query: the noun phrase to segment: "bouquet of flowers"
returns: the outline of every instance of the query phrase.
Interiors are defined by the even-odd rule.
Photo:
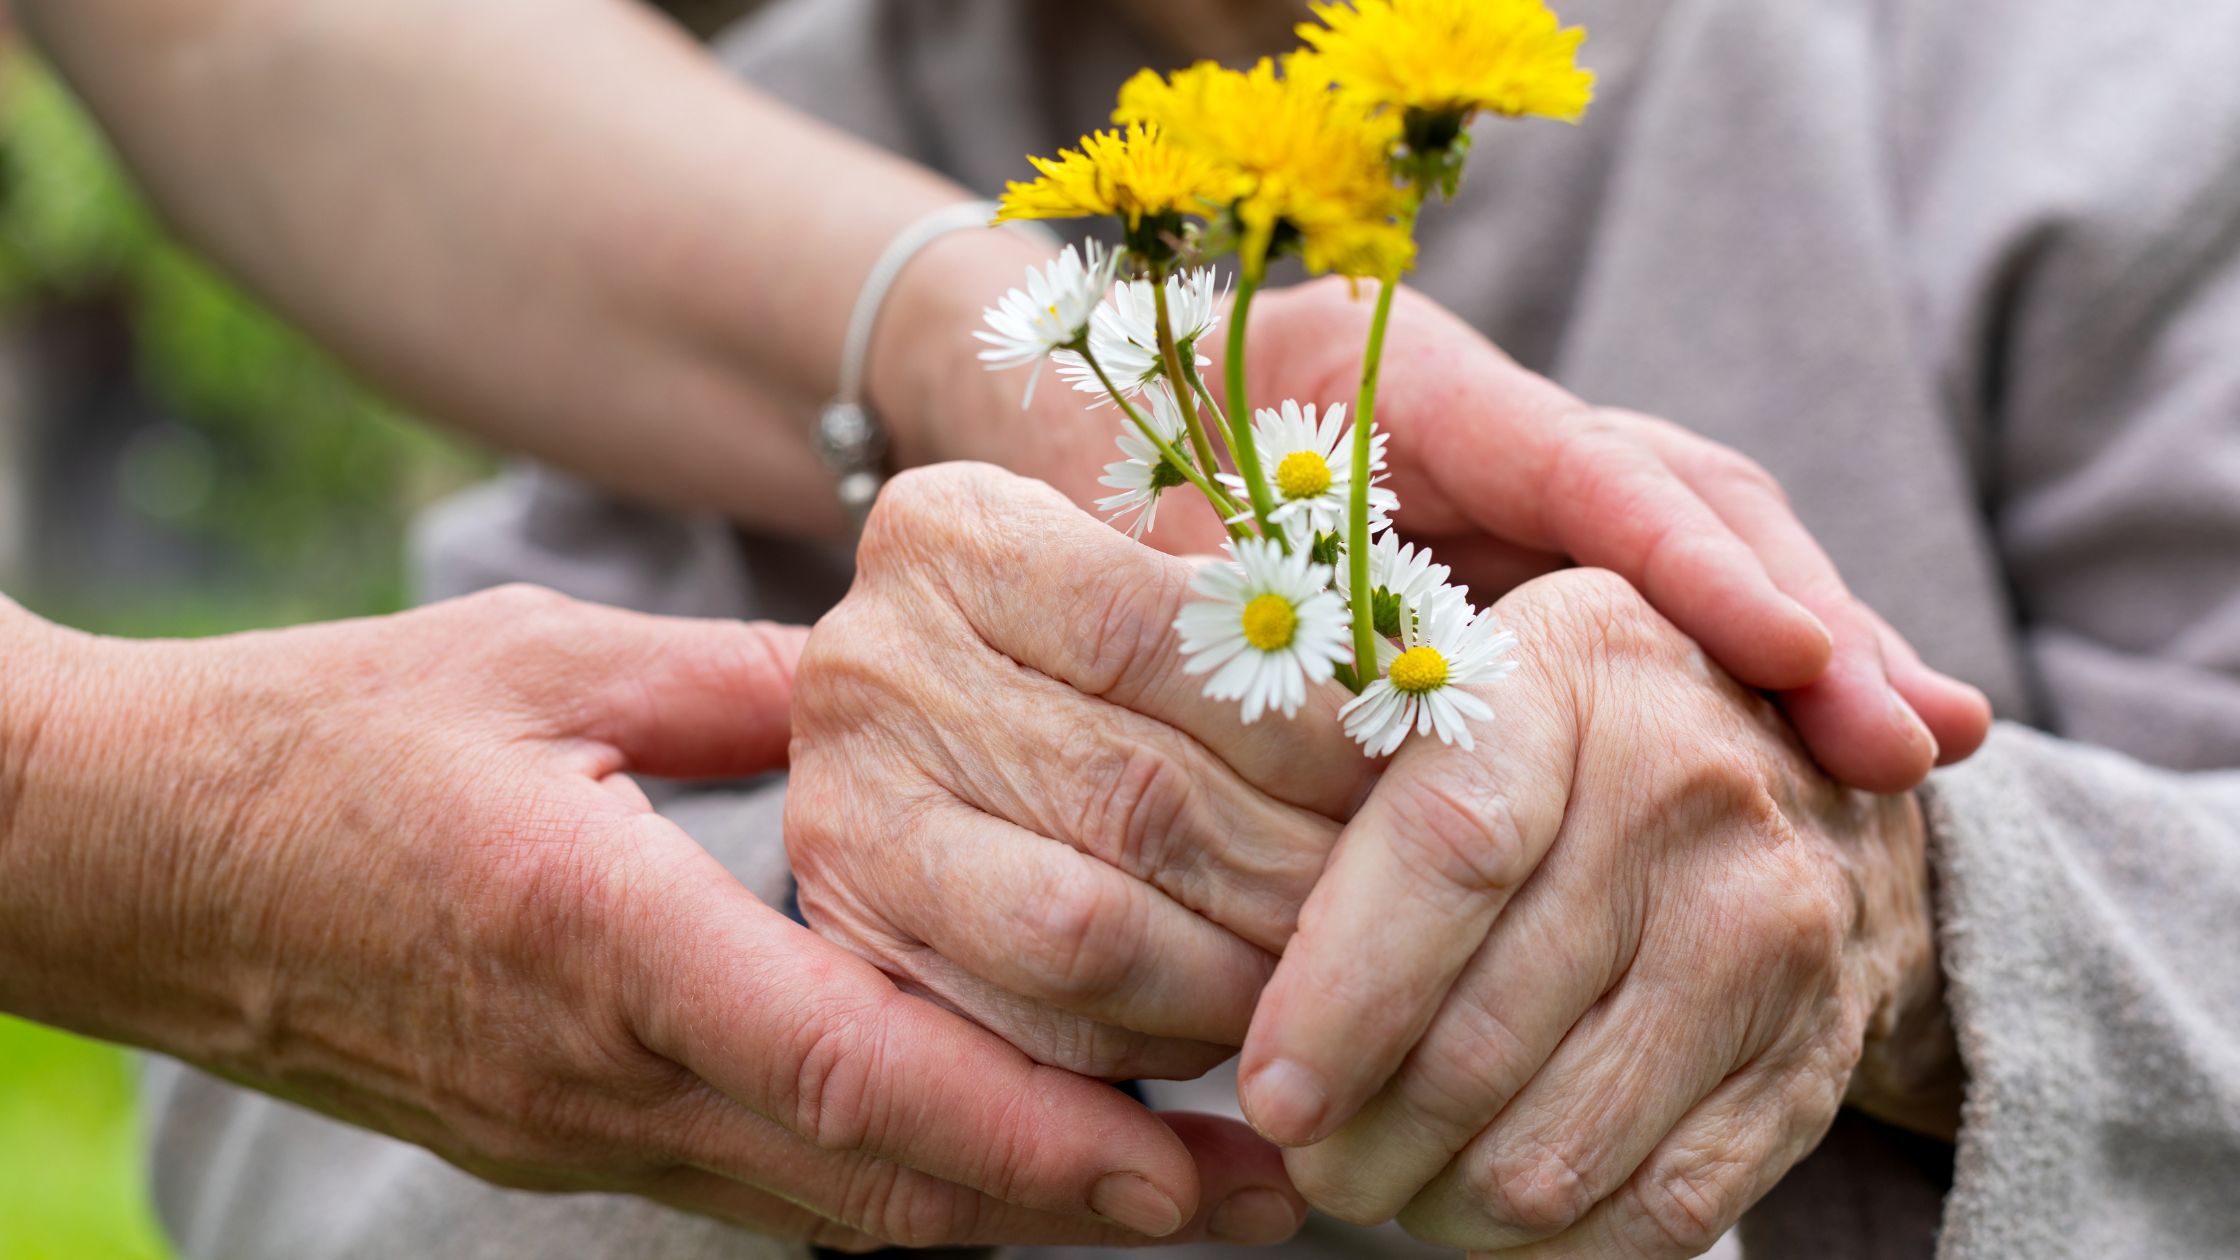
[[[1594,76],[1575,61],[1584,30],[1563,27],[1542,0],[1358,0],[1315,4],[1299,50],[1240,71],[1206,61],[1166,76],[1143,70],[1121,87],[1112,129],[1094,133],[1054,158],[1029,158],[1039,177],[1009,186],[998,220],[1102,217],[1118,221],[1120,248],[1068,249],[988,310],[980,358],[993,370],[1055,362],[1061,379],[1116,406],[1125,423],[1100,506],[1141,536],[1168,492],[1189,485],[1227,526],[1229,560],[1202,567],[1177,622],[1187,673],[1207,674],[1206,695],[1240,702],[1247,723],[1273,708],[1294,717],[1312,685],[1337,678],[1356,694],[1340,711],[1345,730],[1372,757],[1394,752],[1412,732],[1470,748],[1469,721],[1490,719],[1490,707],[1463,687],[1504,677],[1516,643],[1424,549],[1399,542],[1388,526],[1398,500],[1382,483],[1384,437],[1373,426],[1379,367],[1396,284],[1413,262],[1415,221],[1425,201],[1455,193],[1477,114],[1579,119],[1591,99]],[[1272,259],[1296,255],[1311,274],[1334,273],[1379,285],[1350,423],[1344,402],[1291,400],[1256,412],[1248,401],[1244,371],[1249,310]],[[1234,255],[1222,403],[1203,381],[1200,344],[1215,333],[1225,292],[1213,264]]]

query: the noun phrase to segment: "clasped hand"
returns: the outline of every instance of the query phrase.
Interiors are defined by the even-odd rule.
[[[1353,1221],[1393,1218],[1436,1243],[1519,1253],[1685,1255],[1702,1250],[1816,1141],[1843,1101],[1862,1053],[1896,1037],[1932,977],[1920,816],[1911,798],[1844,789],[1817,770],[1769,704],[1725,675],[1622,580],[1588,569],[1526,582],[1496,606],[1525,644],[1521,671],[1485,695],[1499,715],[1472,752],[1418,740],[1385,765],[1366,760],[1338,729],[1334,686],[1295,721],[1246,724],[1182,673],[1171,635],[1192,565],[1129,542],[1040,485],[982,466],[954,465],[908,474],[890,487],[862,544],[856,588],[813,634],[797,675],[787,833],[803,909],[819,931],[1048,1064],[1103,1078],[1195,1076],[1241,1049],[1242,1105],[1312,1203]]]

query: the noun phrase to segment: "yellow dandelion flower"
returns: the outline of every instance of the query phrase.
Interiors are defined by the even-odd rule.
[[[1123,85],[1114,118],[1120,124],[1153,126],[1231,175],[1229,203],[1252,240],[1247,253],[1276,246],[1296,247],[1310,271],[1381,277],[1403,271],[1413,257],[1409,232],[1396,221],[1405,207],[1389,159],[1401,135],[1398,120],[1379,116],[1317,82],[1280,74],[1274,61],[1265,58],[1246,72],[1204,61],[1166,77],[1144,70]]]
[[[1158,127],[1137,124],[1120,131],[1101,131],[1083,138],[1078,149],[1062,149],[1056,159],[1029,157],[1039,176],[1030,182],[1011,182],[1001,200],[997,221],[1113,216],[1122,220],[1132,234],[1144,226],[1145,220],[1172,221],[1183,215],[1206,214],[1210,204],[1224,204],[1233,191],[1233,179],[1200,153],[1174,143]]]
[[[1564,28],[1544,0],[1353,0],[1349,3],[1314,3],[1311,8],[1321,24],[1302,24],[1297,32],[1313,49],[1311,65],[1314,75],[1374,102],[1424,116],[1459,122],[1478,110],[1578,121],[1592,100],[1595,75],[1575,62],[1585,31],[1579,27]]]

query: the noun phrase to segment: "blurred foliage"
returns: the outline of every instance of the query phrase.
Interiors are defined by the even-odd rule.
[[[130,1066],[120,1052],[34,1025],[0,1017],[0,1260],[155,1260],[168,1255],[144,1193]]]
[[[219,545],[238,563],[240,616],[196,619],[201,628],[383,611],[401,603],[401,545],[405,523],[420,506],[485,471],[488,461],[412,420],[357,383],[322,352],[164,234],[93,123],[54,75],[29,56],[12,53],[0,75],[0,311],[29,312],[57,302],[115,299],[127,313],[143,385],[179,419],[181,432],[119,456],[123,498],[158,524]],[[83,592],[32,592],[32,602],[62,619],[147,623],[162,617]],[[179,591],[147,593],[167,602]]]

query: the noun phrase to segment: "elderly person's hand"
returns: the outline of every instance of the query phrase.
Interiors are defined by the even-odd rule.
[[[1288,1193],[1276,1153],[1231,1122],[1177,1116],[1171,1127],[1107,1086],[1035,1064],[991,1034],[898,989],[874,969],[764,906],[686,835],[653,812],[626,773],[736,776],[783,766],[797,629],[621,614],[521,587],[386,618],[189,643],[130,643],[72,634],[0,604],[0,1008],[179,1055],[236,1080],[419,1144],[501,1185],[632,1193],[767,1231],[847,1248],[1011,1240],[1145,1242],[1239,1192]]]
[[[1388,461],[1402,535],[1432,548],[1483,603],[1566,560],[1615,571],[1742,683],[1773,691],[1814,757],[1838,780],[1880,792],[1915,787],[1932,766],[1967,757],[1986,737],[1991,713],[1980,692],[1926,667],[1902,637],[1853,597],[1769,474],[1740,453],[1658,418],[1589,405],[1547,379],[1520,367],[1475,330],[1414,290],[1399,291],[1374,419],[1389,436]],[[1264,294],[1252,309],[1251,395],[1261,406],[1281,397],[1351,403],[1372,303],[1333,278]]]
[[[1870,1095],[1896,1118],[1952,1126],[1955,1073],[1943,1026],[1928,911],[1921,814],[1911,796],[1872,796],[1838,786],[1808,762],[1770,706],[1726,676],[1620,579],[1575,570],[1525,584],[1496,606],[1523,644],[1521,670],[1483,695],[1499,713],[1472,753],[1427,740],[1405,746],[1347,826],[1258,1007],[1240,1065],[1242,1104],[1259,1129],[1288,1146],[1294,1180],[1315,1204],[1351,1220],[1399,1219],[1421,1237],[1450,1245],[1529,1256],[1685,1256],[1703,1250],[1815,1143],[1849,1092]]]
[[[1241,1045],[1253,1003],[1330,848],[1376,769],[1340,731],[1334,687],[1296,720],[1242,724],[1236,704],[1205,699],[1202,677],[1184,676],[1171,629],[1193,566],[1139,545],[1082,513],[1049,488],[984,465],[950,464],[903,474],[883,494],[860,546],[856,585],[818,625],[800,662],[787,808],[787,840],[805,916],[822,932],[995,1030],[1042,1061],[1104,1078],[1197,1076]]]

